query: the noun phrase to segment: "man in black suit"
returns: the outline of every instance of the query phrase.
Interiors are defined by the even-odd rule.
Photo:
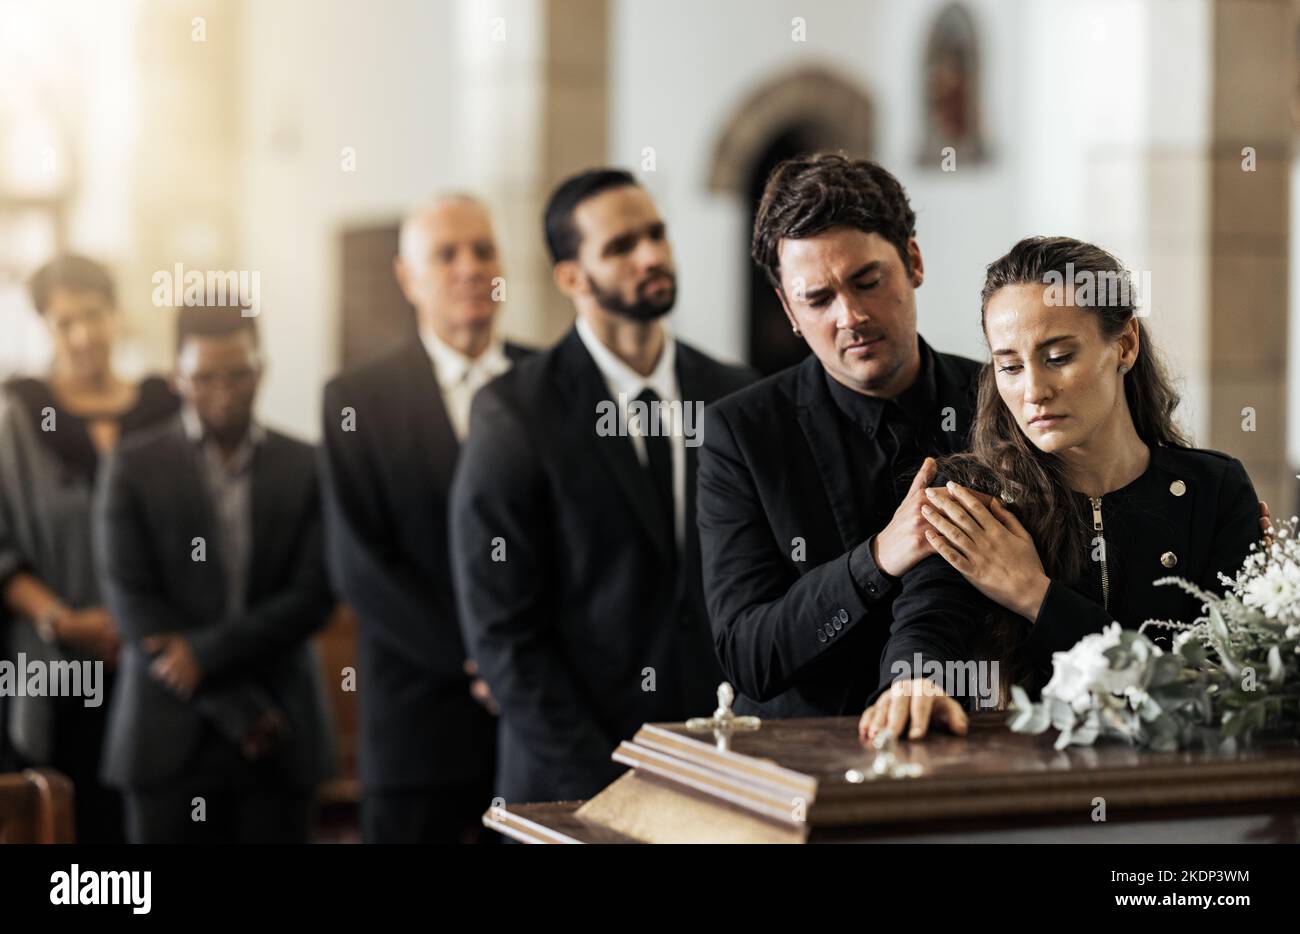
[[[465,639],[502,710],[497,793],[512,802],[587,798],[620,773],[609,755],[645,721],[679,719],[711,708],[720,673],[710,645],[699,577],[698,543],[693,521],[699,416],[704,405],[748,383],[750,372],[725,365],[673,338],[661,321],[676,301],[674,268],[664,224],[649,194],[625,171],[587,171],[561,183],[546,206],[545,227],[557,286],[573,301],[579,320],[556,346],[488,385],[474,402],[471,437],[453,484],[453,561]]]
[[[106,742],[104,779],[126,792],[128,835],[135,842],[306,842],[310,833],[314,787],[331,772],[331,746],[318,662],[308,637],[325,623],[332,605],[325,569],[314,452],[309,445],[263,427],[253,419],[253,405],[262,370],[254,320],[236,308],[200,307],[180,311],[174,383],[183,403],[180,416],[124,441],[108,460],[97,501],[96,532],[104,591],[122,636],[122,653]]]
[[[752,255],[767,272],[795,333],[802,335],[813,352],[803,363],[769,377],[708,409],[700,463],[698,518],[707,598],[717,653],[739,696],[735,709],[770,717],[860,714],[877,684],[881,652],[888,636],[897,578],[931,551],[920,510],[936,456],[964,449],[972,420],[976,361],[934,351],[917,335],[915,293],[925,274],[912,210],[899,181],[875,163],[826,155],[786,160],[770,176],[755,222]]]
[[[487,210],[471,196],[440,197],[412,212],[403,223],[394,274],[417,314],[419,339],[329,383],[324,394],[323,462],[330,562],[336,582],[358,615],[363,838],[368,842],[450,842],[487,839],[479,819],[491,802],[495,754],[495,718],[485,684],[474,677],[457,623],[447,546],[448,489],[467,430],[471,398],[481,385],[505,371],[528,351],[500,340],[495,331],[501,268]]]

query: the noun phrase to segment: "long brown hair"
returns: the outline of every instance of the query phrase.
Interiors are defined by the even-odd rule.
[[[938,470],[960,484],[1002,499],[1033,537],[1047,576],[1071,583],[1083,577],[1093,530],[1085,508],[1068,483],[1065,465],[1057,456],[1041,451],[1025,435],[998,393],[994,364],[989,363],[980,372],[974,422],[968,452],[941,458]],[[1006,254],[989,265],[981,295],[981,330],[990,298],[1005,287],[1024,284],[1039,285],[1065,281],[1073,291],[1072,276],[1090,272],[1094,280],[1119,287],[1070,294],[1072,304],[1095,314],[1104,337],[1117,337],[1137,310],[1131,276],[1116,257],[1095,245],[1066,237],[1034,237],[1021,240]],[[1138,319],[1139,351],[1133,366],[1124,376],[1125,397],[1137,434],[1148,446],[1190,446],[1172,416],[1180,401],[1142,321]],[[1014,684],[1030,674],[1016,650],[1028,631],[1025,619],[1001,610],[985,629],[986,655],[1001,659]]]

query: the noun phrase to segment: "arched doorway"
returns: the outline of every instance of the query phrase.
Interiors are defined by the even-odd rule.
[[[807,69],[778,78],[753,92],[736,110],[716,144],[709,184],[710,190],[744,198],[747,221],[743,242],[736,246],[744,252],[748,273],[745,300],[745,344],[749,363],[765,375],[799,362],[807,354],[807,345],[793,334],[764,272],[749,260],[749,239],[761,194],[770,171],[783,159],[810,152],[837,150],[859,157],[868,157],[872,149],[873,108],[868,97],[851,82],[824,69]]]

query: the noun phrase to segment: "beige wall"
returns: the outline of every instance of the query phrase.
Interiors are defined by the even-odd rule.
[[[261,408],[268,421],[314,438],[320,387],[338,364],[338,231],[351,224],[396,220],[410,202],[437,188],[478,188],[495,209],[509,284],[504,329],[522,339],[547,343],[566,327],[571,312],[552,287],[539,224],[545,193],[561,175],[606,159],[636,168],[645,146],[657,149],[657,171],[642,174],[669,221],[680,269],[679,333],[726,358],[740,355],[746,207],[737,195],[708,188],[717,138],[751,90],[811,64],[832,68],[873,104],[875,153],[904,179],[916,204],[931,274],[920,297],[922,332],[943,348],[981,355],[973,302],[983,264],[1025,232],[1063,232],[1097,240],[1154,277],[1158,297],[1151,328],[1184,381],[1186,422],[1201,443],[1242,456],[1264,495],[1288,511],[1295,482],[1285,452],[1289,227],[1295,4],[1276,0],[1055,0],[970,3],[982,37],[990,164],[948,176],[916,164],[918,56],[939,0],[897,6],[872,1],[850,10],[827,0],[639,4],[630,0],[387,0],[381,10],[345,0],[134,0],[100,23],[87,4],[56,4],[69,35],[84,35],[72,54],[87,70],[69,108],[83,157],[70,230],[74,246],[106,257],[118,272],[132,334],[125,355],[139,367],[163,368],[170,358],[170,317],[150,304],[151,273],[173,267],[246,269],[260,273],[269,371]],[[789,20],[807,19],[809,43],[790,42]],[[1242,147],[1254,148],[1257,171],[1241,172]],[[1253,408],[1256,431],[1242,431],[1245,407]],[[194,42],[194,17],[203,17],[205,41]]]

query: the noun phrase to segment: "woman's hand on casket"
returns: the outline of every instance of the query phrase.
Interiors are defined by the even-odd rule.
[[[925,736],[932,721],[943,724],[956,735],[965,735],[969,726],[969,719],[961,705],[946,694],[934,681],[924,678],[897,681],[862,714],[859,724],[859,735],[862,740],[872,740],[884,729],[889,729],[897,737],[903,737],[904,728],[910,726],[906,735],[908,739],[920,739]]]

